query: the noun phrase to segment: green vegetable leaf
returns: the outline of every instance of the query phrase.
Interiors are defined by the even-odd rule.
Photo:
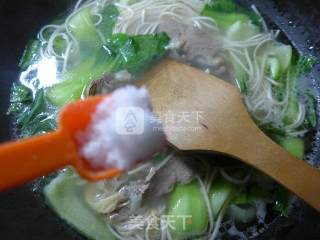
[[[27,45],[25,50],[20,60],[19,65],[19,66],[23,71],[27,69],[31,64],[37,56],[39,52],[39,50],[41,46],[41,42],[38,40],[31,40]]]
[[[224,31],[233,24],[238,21],[245,23],[249,23],[250,22],[260,27],[261,17],[252,11],[250,11],[239,5],[233,0],[216,0],[211,4],[206,4],[201,14],[201,15],[213,18],[216,22],[219,28]]]
[[[274,139],[277,136],[284,136],[286,133],[284,129],[280,127],[274,126],[274,124],[270,123],[266,124],[265,124],[260,127],[264,130],[263,131]]]
[[[21,84],[14,83],[12,87],[11,93],[10,106],[8,110],[8,114],[12,114],[16,118],[16,122],[20,128],[22,136],[29,136],[46,132],[54,130],[56,127],[55,119],[51,116],[48,110],[47,100],[43,89],[38,90],[33,98],[31,90],[25,86]]]
[[[24,133],[24,135],[32,136],[34,135],[41,134],[45,133],[50,132],[56,129],[57,125],[56,124],[56,119],[52,116],[46,113],[42,113],[35,116],[35,118],[31,120],[28,124],[29,125],[25,125],[22,129]]]
[[[115,24],[119,15],[119,12],[116,6],[112,4],[108,4],[101,12],[101,14],[103,18],[103,20],[97,27],[97,29],[101,31],[104,35],[106,37],[108,37],[112,35],[112,32]]]
[[[21,112],[27,106],[25,105],[31,103],[33,99],[32,95],[32,91],[28,88],[23,85],[15,83],[14,82],[11,89],[10,98],[10,105],[7,114],[15,114]]]
[[[249,223],[255,220],[256,218],[256,214],[257,210],[256,209],[253,205],[247,204],[235,205],[237,204],[231,204],[229,207],[228,212],[229,214],[235,221],[243,223]]]
[[[136,55],[131,61],[127,61],[126,68],[129,72],[136,73],[143,71],[150,67],[151,64],[156,60],[164,56],[166,52],[166,47],[169,43],[170,39],[166,33],[159,33],[161,34],[147,35],[138,35],[133,37],[134,44],[136,48]]]
[[[317,124],[317,112],[316,101],[315,97],[311,92],[307,92],[305,96],[306,98],[306,123],[307,127],[315,128]]]
[[[65,39],[60,36],[56,38],[55,39],[53,45],[53,47],[56,53],[61,56],[65,51],[67,47],[67,43]]]
[[[305,149],[304,142],[302,139],[295,137],[280,137],[278,143],[285,149],[293,155],[297,157],[298,158],[303,159]]]
[[[208,224],[208,212],[206,204],[203,196],[201,192],[199,184],[195,181],[185,185],[177,184],[174,189],[170,194],[168,202],[166,211],[166,215],[171,217],[176,221],[172,221],[172,228],[170,229],[174,239],[183,239],[191,237],[195,235],[203,234],[207,230]],[[184,222],[181,216],[189,216]]]
[[[295,122],[298,116],[299,112],[299,100],[295,89],[292,89],[292,91],[290,91],[289,99],[283,120],[283,122],[285,125],[289,125]]]
[[[108,40],[107,45],[108,49],[110,49],[113,55],[121,57],[120,58],[119,66],[115,67],[114,71],[125,69],[132,73],[136,73],[141,72],[148,68],[153,61],[162,57],[166,53],[165,47],[169,42],[169,36],[165,33],[161,33],[159,34],[140,35],[134,36],[129,36],[125,34],[118,34],[114,35]]]
[[[156,60],[164,56],[166,52],[165,46],[169,43],[169,37],[165,33],[155,34],[132,36],[124,34],[116,34],[108,39],[106,45],[102,47],[94,58],[90,58],[65,74],[62,78],[62,82],[48,89],[48,99],[55,105],[60,106],[68,102],[76,100],[80,98],[89,83],[94,80],[101,78],[104,74],[108,74],[123,70],[127,70],[133,74],[137,74],[145,70]]]
[[[272,196],[270,192],[265,189],[261,188],[261,186],[253,185],[248,187],[247,188],[247,189],[238,194],[232,199],[232,203],[237,205],[248,204],[254,204],[258,202],[269,202],[272,198]]]
[[[70,29],[74,36],[77,40],[80,51],[76,52],[72,56],[73,62],[80,62],[85,61],[89,58],[95,56],[100,49],[103,44],[102,40],[99,34],[95,25],[94,24],[94,20],[90,12],[91,10],[88,6],[79,12],[71,18],[69,25],[72,26]]]
[[[310,73],[312,69],[318,61],[317,58],[311,55],[304,55],[300,56],[298,61],[297,64],[297,73],[298,77],[302,75]]]
[[[288,212],[289,202],[289,194],[287,190],[282,187],[278,186],[278,187],[275,192],[275,202],[273,208],[276,211],[280,212],[281,215],[287,216]]]
[[[292,63],[290,68],[289,66],[289,73],[291,77],[289,82],[290,86],[289,85],[290,90],[289,101],[283,121],[285,125],[289,125],[295,121],[299,113],[299,100],[298,95],[296,89],[296,85],[299,78],[304,75],[310,72],[317,61],[313,56],[307,56],[303,55],[301,56],[297,56],[297,54],[293,54],[292,57]],[[312,119],[313,123],[317,121],[316,120]],[[309,109],[309,112],[312,113],[312,110]],[[312,118],[315,117],[316,119],[316,115],[313,115]],[[315,106],[312,107],[314,107],[314,111],[316,111]]]
[[[223,206],[228,200],[230,198],[231,198],[236,191],[236,186],[233,184],[222,178],[220,179],[215,180],[211,188],[209,196],[212,209],[213,215],[216,218],[221,210]]]
[[[61,173],[46,186],[44,190],[44,194],[48,202],[54,209],[57,214],[64,220],[73,226],[89,239],[96,240],[111,240],[116,239],[108,229],[102,215],[98,214],[90,208],[84,199],[84,185],[81,178],[70,169],[67,170]]]
[[[70,58],[74,64],[62,75],[60,83],[53,86],[48,89],[47,94],[49,101],[56,106],[61,106],[65,103],[79,99],[84,93],[88,85],[94,80],[101,78],[104,74],[108,74],[123,70],[127,70],[134,74],[144,71],[155,60],[163,56],[166,51],[165,47],[169,42],[169,38],[165,33],[136,36],[131,36],[124,34],[118,34],[112,35],[112,31],[119,15],[119,11],[113,4],[109,4],[99,12],[103,18],[102,22],[96,26],[94,24],[95,20],[90,13],[90,8],[85,8],[71,18],[70,22],[71,30],[78,42],[80,51],[71,55]],[[57,38],[55,44],[60,50],[64,48],[64,43],[62,39]],[[105,45],[103,44],[98,32],[100,32],[106,39]]]
[[[216,0],[211,2],[214,2],[210,4],[211,8],[217,11],[222,12],[228,13],[232,13],[236,12],[239,6],[236,4],[234,0]]]
[[[32,103],[31,105],[30,103],[29,111],[24,114],[21,115],[18,119],[18,123],[25,126],[26,125],[39,114],[46,110],[46,104],[44,98],[44,94],[43,90],[38,90],[35,95],[35,97]]]

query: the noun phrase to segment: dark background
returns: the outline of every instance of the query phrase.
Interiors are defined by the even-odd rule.
[[[48,23],[68,5],[69,0],[0,0],[0,104],[0,142],[10,139],[10,128],[9,119],[6,115],[6,110],[8,106],[9,89],[12,82],[18,78],[18,61],[28,40],[36,35],[41,26]],[[38,193],[33,193],[31,184],[6,193],[0,193],[0,240],[45,240],[83,239],[69,227],[61,222],[44,203]],[[253,3],[282,30],[293,42],[299,51],[311,53],[320,57],[320,1],[280,1],[242,0],[246,3]],[[301,239],[316,240],[320,239],[320,216],[311,209],[307,208],[297,217],[289,222],[281,218],[262,239],[269,239],[299,240]],[[320,76],[320,71],[314,74]]]

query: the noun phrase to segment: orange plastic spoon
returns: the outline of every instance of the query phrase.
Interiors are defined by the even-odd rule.
[[[103,170],[99,169],[92,169],[86,160],[82,158],[79,152],[79,143],[76,138],[76,133],[80,130],[84,130],[91,120],[91,115],[95,110],[97,104],[107,97],[105,96],[97,96],[85,100],[72,103],[66,106],[60,114],[59,127],[57,131],[50,133],[0,145],[0,191],[6,190],[36,178],[47,174],[68,165],[74,166],[81,176],[89,180],[98,180],[111,178],[122,173],[119,169],[112,168]]]

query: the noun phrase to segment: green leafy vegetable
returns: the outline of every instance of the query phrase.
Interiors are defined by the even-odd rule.
[[[27,69],[31,64],[37,56],[39,52],[41,46],[41,42],[38,40],[31,40],[27,45],[25,50],[20,60],[19,65],[19,66],[23,71]]]
[[[67,47],[67,43],[66,43],[65,39],[60,36],[56,38],[55,39],[53,45],[53,47],[56,53],[61,56],[65,51]]]
[[[258,186],[254,185],[248,187],[247,190],[243,190],[240,194],[236,195],[232,200],[232,203],[235,204],[239,205],[244,204],[254,204],[261,201],[266,202],[271,201],[272,197],[272,194],[268,191]]]
[[[285,77],[288,72],[288,68],[289,68],[292,61],[292,57],[293,51],[291,46],[276,42],[278,43],[273,43],[266,47],[264,52],[263,55],[266,59],[266,68],[265,66],[266,73],[274,79],[277,80],[283,84],[282,89],[286,84],[285,80],[286,81],[287,79]]]
[[[103,18],[103,21],[97,26],[98,30],[100,30],[106,38],[112,35],[112,31],[119,15],[119,12],[116,6],[112,4],[108,4],[101,12],[101,14]]]
[[[67,43],[65,39],[61,36],[58,36],[54,39],[53,44],[53,48],[55,52],[59,55],[61,55],[65,52],[67,45]],[[49,41],[50,38],[54,31],[50,28],[48,28],[44,30],[42,34],[44,39],[47,41]],[[60,19],[55,21],[54,20],[53,24],[62,24],[62,23]]]
[[[213,213],[213,216],[216,218],[221,210],[226,201],[231,198],[231,196],[235,193],[236,189],[235,185],[221,178],[214,181],[209,196]]]
[[[115,71],[125,69],[132,73],[137,73],[142,72],[150,66],[153,61],[158,59],[162,57],[166,52],[165,48],[168,44],[170,39],[166,33],[162,33],[158,34],[140,35],[135,36],[131,36],[124,34],[116,34],[111,37],[107,42],[106,47],[110,49],[113,55],[120,57],[119,65],[115,67]]]
[[[312,69],[318,61],[317,58],[311,55],[302,55],[304,56],[300,56],[298,61],[297,64],[297,72],[298,76],[310,73]]]
[[[270,49],[268,49],[269,53],[269,55],[273,56],[279,61],[280,69],[281,67],[281,72],[283,73],[287,71],[292,61],[292,57],[293,53],[292,47],[289,45],[284,44],[280,43],[276,43],[271,45]]]
[[[81,62],[91,57],[94,57],[100,49],[103,43],[101,38],[96,29],[92,15],[90,12],[90,8],[85,8],[82,10],[71,19],[69,24],[71,27],[71,31],[78,42],[78,46],[80,50],[72,56],[75,62]]]
[[[28,88],[21,84],[13,83],[11,90],[10,99],[10,105],[8,110],[8,114],[16,114],[20,112],[24,111],[25,107],[32,102],[33,98],[32,95],[32,91]]]
[[[280,187],[276,188],[275,195],[275,202],[273,208],[274,210],[279,212],[282,215],[287,216],[288,212],[289,204],[289,194],[287,190],[279,186]]]
[[[290,72],[290,80],[288,84],[290,84],[289,88],[290,88],[289,102],[287,107],[283,121],[284,125],[289,125],[291,124],[296,120],[299,113],[299,100],[298,95],[296,89],[297,80],[303,75],[304,75],[310,72],[316,62],[315,58],[311,56],[303,56],[305,55],[299,56],[293,55],[293,58],[291,66],[289,70]]]
[[[7,114],[12,114],[16,117],[16,121],[21,130],[21,135],[25,136],[29,136],[46,132],[54,130],[56,126],[55,120],[47,110],[48,105],[43,88],[37,91],[34,97],[32,95],[32,91],[28,88],[23,85],[14,83],[11,93],[10,106]]]
[[[268,57],[266,61],[266,72],[271,78],[276,80],[280,78],[281,76],[281,69],[280,62],[277,58],[273,57]]]
[[[228,29],[231,25],[238,21],[244,23],[248,23],[250,22],[260,27],[260,20],[261,20],[260,16],[251,11],[249,11],[236,3],[235,1],[231,0],[216,0],[211,4],[206,4],[201,14],[201,15],[213,18],[216,22],[219,28],[224,31]]]
[[[279,83],[272,86],[272,91],[278,102],[284,101],[288,101],[282,121],[276,125],[272,123],[263,124],[262,127],[269,135],[286,135],[287,133],[284,127],[291,125],[296,121],[300,112],[300,101],[296,88],[298,78],[304,74],[309,73],[318,60],[312,56],[299,56],[295,53],[290,45],[279,43],[274,41],[263,48],[259,53],[258,60],[265,61],[265,73],[275,80]],[[201,14],[204,16],[211,17],[217,24],[219,28],[224,34],[226,38],[232,41],[243,41],[252,37],[260,32],[261,24],[261,16],[240,6],[233,0],[215,0],[205,6]],[[234,56],[229,57],[230,64],[233,68],[236,81],[241,92],[245,94],[248,92],[247,82],[249,77],[247,73],[243,68],[239,62],[246,63],[245,55],[233,52]],[[315,127],[317,120],[315,106],[310,99],[307,99],[307,114],[304,126],[306,129]],[[248,48],[248,55],[252,54],[252,49]],[[288,100],[284,99],[287,94],[289,88],[289,93]]]
[[[248,39],[259,33],[259,28],[251,22],[249,18],[245,15],[240,14],[238,20],[233,18],[235,18],[234,12],[231,16],[229,13],[229,8],[233,9],[231,6],[235,6],[236,9],[236,4],[232,1],[227,0],[225,4],[221,4],[226,1],[220,1],[214,2],[220,6],[217,6],[216,11],[220,11],[218,13],[214,13],[212,9],[211,10],[207,9],[207,15],[209,15],[217,21],[219,13],[221,16],[221,11],[224,12],[225,17],[229,16],[230,23],[223,21],[224,16],[221,17],[221,23],[217,22],[221,29],[225,30],[225,35],[229,40],[234,41],[243,41]],[[233,68],[235,76],[238,86],[240,89],[241,93],[246,93],[248,89],[246,82],[248,78],[248,74],[238,62],[234,58],[230,56],[229,60]],[[239,59],[240,62],[245,63],[246,61],[245,56],[241,54],[237,53],[233,53],[235,57]],[[219,5],[226,5],[230,7],[224,9]],[[222,24],[227,24],[223,27]],[[215,9],[214,5],[211,7]]]
[[[248,223],[254,221],[256,218],[256,209],[253,205],[247,204],[235,205],[237,204],[231,204],[229,207],[228,212],[230,216],[238,222],[244,223]]]
[[[249,22],[250,20],[251,19],[247,16],[243,14],[235,13],[230,14],[216,11],[211,7],[207,5],[206,5],[203,11],[202,10],[202,15],[205,16],[213,18],[217,24],[220,29],[224,31],[228,29],[231,25],[238,21],[243,22]]]
[[[46,198],[60,217],[69,223],[86,236],[90,239],[97,240],[109,240],[115,239],[108,229],[104,221],[103,217],[94,212],[87,204],[84,199],[82,186],[83,186],[81,178],[69,169],[61,174],[52,181],[45,187],[44,191]]]
[[[173,218],[173,227],[175,228],[170,229],[172,233],[174,239],[182,239],[190,237],[196,235],[203,234],[207,230],[208,224],[208,213],[204,198],[202,196],[199,184],[195,181],[185,185],[180,184],[176,185],[173,191],[170,195],[169,200],[167,206],[167,215]],[[183,220],[183,216],[187,216],[189,217]]]
[[[305,127],[308,128],[315,128],[317,124],[317,113],[316,109],[317,109],[316,105],[316,101],[315,97],[312,93],[308,92],[307,92],[305,96],[306,98],[306,112]]]
[[[244,190],[233,198],[228,212],[235,220],[239,222],[246,223],[253,221],[256,217],[257,210],[256,208],[257,206],[258,208],[261,203],[272,202],[273,198],[273,196],[271,192],[265,189],[260,186],[255,185],[249,186],[248,186],[246,190]]]
[[[293,52],[291,46],[278,43],[270,45],[267,49],[267,57],[266,72],[272,77],[277,80],[280,84],[272,88],[274,96],[276,97],[278,101],[283,101],[287,91],[287,87],[289,90],[288,103],[282,121],[284,126],[288,126],[295,122],[299,114],[301,101],[297,91],[297,82],[300,77],[310,72],[316,61],[313,57],[307,56],[298,56],[297,53]],[[314,128],[316,124],[316,106],[313,101],[306,96],[307,100],[307,114],[306,119],[302,127],[307,128]],[[262,126],[264,130],[270,134],[284,135],[287,133],[283,130],[283,126],[275,126],[271,124]],[[278,61],[273,61],[275,57]]]
[[[210,7],[216,11],[228,13],[233,13],[237,11],[239,6],[236,4],[234,0],[215,0],[214,2],[213,0],[211,4],[208,5],[212,6]]]
[[[34,119],[30,120],[31,121],[27,124],[29,125],[22,128],[22,129],[24,133],[23,134],[24,136],[28,135],[29,136],[46,133],[55,130],[57,126],[56,123],[56,119],[52,116],[50,114],[44,113],[42,114],[36,115]]]
[[[269,124],[265,124],[261,126],[265,133],[271,137],[272,139],[276,139],[277,136],[284,136],[286,135],[286,131],[282,128],[278,126],[274,126],[274,124],[270,123]]]
[[[57,106],[61,106],[66,103],[75,100],[80,99],[82,93],[83,93],[88,82],[95,79],[94,77],[101,77],[103,72],[98,72],[94,67],[95,62],[95,58],[89,58],[88,60],[84,61],[74,68],[63,75],[60,83],[57,84],[47,90],[47,96],[50,102]]]
[[[281,140],[279,141],[278,141],[281,146],[293,155],[297,157],[298,158],[302,159],[304,155],[304,142],[302,139],[295,137],[284,137],[279,139]]]
[[[249,22],[236,21],[236,22],[231,25],[226,31],[226,37],[231,40],[236,41],[242,41],[246,40],[255,35],[259,33],[259,28],[255,25]]]
[[[299,112],[299,102],[298,97],[296,93],[297,92],[290,92],[289,100],[285,113],[283,120],[283,123],[286,125],[290,125],[295,122],[298,116]]]
[[[233,68],[234,73],[237,84],[241,92],[241,93],[245,94],[247,92],[248,88],[246,81],[247,81],[248,77],[247,73],[244,70],[238,62],[231,58],[230,57],[230,62]],[[243,56],[238,56],[240,55],[236,54],[240,59],[240,60],[244,59]]]
[[[39,114],[41,114],[45,109],[46,111],[46,103],[44,98],[44,94],[43,90],[38,90],[36,93],[34,98],[32,104],[29,105],[28,111],[26,111],[26,113],[21,115],[18,119],[18,123],[24,126],[25,126],[33,119]]]
[[[48,89],[48,97],[53,104],[59,106],[71,101],[79,99],[90,82],[100,78],[105,74],[113,73],[124,69],[134,74],[136,74],[144,70],[149,67],[151,63],[160,58],[164,55],[166,51],[165,47],[169,42],[169,37],[164,33],[158,34],[131,36],[124,34],[116,34],[108,39],[106,45],[102,47],[98,53],[94,58],[90,58],[65,74],[62,79],[62,82]]]

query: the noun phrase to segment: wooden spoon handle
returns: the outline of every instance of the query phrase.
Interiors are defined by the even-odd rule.
[[[47,174],[64,166],[72,162],[72,160],[76,158],[76,153],[72,142],[70,142],[68,135],[63,133],[62,131],[55,132],[13,142],[7,143],[0,145],[0,192],[19,185],[36,178]]]
[[[301,198],[307,203],[319,211],[320,211],[320,170],[311,166],[307,163],[293,156],[270,139],[261,132],[260,131],[255,134],[252,130],[249,135],[253,136],[249,138],[253,141],[247,142],[248,148],[244,151],[238,152],[237,156],[261,171],[266,173],[289,190]]]

